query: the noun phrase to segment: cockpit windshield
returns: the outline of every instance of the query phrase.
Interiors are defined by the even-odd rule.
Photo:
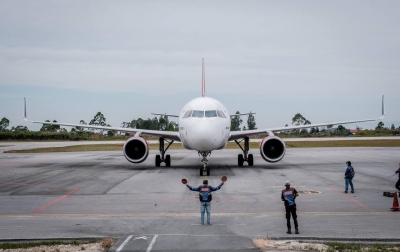
[[[225,114],[220,110],[217,110],[218,117],[226,118]]]
[[[190,117],[191,117],[192,112],[193,111],[190,110],[186,111],[186,112],[183,117],[183,119]]]
[[[194,110],[193,109],[192,117],[198,117],[199,118],[204,117],[204,111]]]
[[[208,110],[210,111],[205,111],[205,117],[217,117],[217,112],[214,110]]]
[[[197,110],[189,110],[187,111],[186,111],[183,117],[183,119],[191,117],[201,118],[205,117],[208,118],[217,117],[226,118],[225,114],[220,110],[209,110],[205,111]]]

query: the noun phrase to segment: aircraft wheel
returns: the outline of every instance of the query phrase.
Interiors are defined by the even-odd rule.
[[[203,176],[203,168],[201,166],[200,171],[200,176]]]
[[[207,167],[207,176],[210,176],[210,169],[211,168]]]
[[[166,155],[165,164],[166,162],[166,167],[170,167],[171,163],[171,160],[170,155]]]
[[[248,164],[249,166],[253,166],[254,163],[253,154],[249,154],[248,157]]]
[[[239,154],[238,157],[238,166],[241,167],[243,166],[244,161],[243,154]]]
[[[155,159],[155,163],[156,167],[160,167],[161,160],[160,155],[156,155]]]

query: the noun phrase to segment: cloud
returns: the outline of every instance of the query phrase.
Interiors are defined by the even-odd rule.
[[[201,76],[201,58],[205,57],[206,69],[206,95],[222,100],[232,113],[236,111],[256,111],[258,126],[280,126],[289,122],[291,116],[300,112],[313,122],[369,117],[379,113],[380,94],[387,94],[387,108],[400,106],[398,99],[390,98],[399,96],[400,41],[398,8],[400,3],[393,1],[383,5],[375,1],[341,1],[337,2],[307,1],[288,3],[284,1],[194,1],[85,1],[51,2],[38,0],[25,2],[13,1],[1,1],[0,8],[0,92],[4,97],[35,96],[52,97],[57,102],[70,102],[74,105],[64,105],[63,110],[71,113],[69,118],[57,118],[64,115],[57,111],[44,117],[73,122],[77,114],[93,115],[91,109],[103,109],[101,102],[94,101],[108,98],[106,107],[115,111],[135,101],[142,107],[129,117],[146,116],[150,112],[160,112],[160,101],[164,103],[161,112],[175,113],[184,103],[200,94]],[[11,106],[6,98],[0,107],[2,113],[20,115],[20,100]],[[117,123],[128,119],[123,115],[113,114]],[[44,107],[32,110],[41,112],[48,108],[47,102]]]

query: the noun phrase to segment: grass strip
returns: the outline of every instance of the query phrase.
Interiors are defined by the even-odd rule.
[[[289,148],[331,147],[400,147],[400,140],[394,139],[396,140],[364,140],[342,141],[291,141],[286,142],[286,147]],[[42,148],[30,149],[12,150],[6,151],[3,153],[38,153],[61,152],[73,152],[96,151],[107,151],[122,150],[123,145],[119,144],[93,144],[89,145],[80,145],[61,147]],[[235,149],[239,148],[235,142],[229,142],[226,147],[228,149]],[[255,142],[250,142],[248,146],[252,149],[259,149],[259,143]],[[169,149],[183,149],[181,143],[176,143],[171,145]],[[159,147],[158,144],[149,144],[150,150],[158,150]]]
[[[336,252],[372,252],[379,251],[399,251],[400,247],[400,244],[392,243],[372,243],[367,241],[365,242],[355,240],[353,241],[327,241],[322,243],[317,241],[315,242],[310,241],[294,240],[275,240],[267,238],[256,238],[252,240],[254,241],[255,246],[264,251],[267,251],[272,249],[275,251],[281,250],[288,251],[313,251]]]
[[[400,139],[390,139],[386,140],[384,139],[381,139],[377,140],[363,140],[341,141],[337,141],[339,140],[331,141],[300,141],[298,142],[294,141],[290,141],[286,142],[286,147],[291,148],[296,148],[319,147],[400,147]]]
[[[351,243],[329,242],[323,243],[328,246],[327,252],[358,252],[362,252],[366,251],[370,252],[387,251],[399,251],[400,247],[400,245],[398,244],[363,244]]]
[[[0,249],[4,249],[2,250],[9,249],[25,249],[34,247],[45,246],[65,245],[76,245],[83,244],[75,240],[74,240],[70,242],[56,241],[44,241],[32,242],[12,243],[9,242],[0,244]]]

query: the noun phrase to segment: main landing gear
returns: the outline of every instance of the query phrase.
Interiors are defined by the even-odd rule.
[[[239,154],[238,157],[238,165],[239,167],[243,167],[243,163],[246,161],[247,162],[249,166],[253,166],[254,162],[253,156],[252,154],[248,154],[249,148],[249,137],[245,137],[244,139],[240,141],[236,140],[235,141],[241,149],[243,152],[243,154]],[[244,141],[244,148],[243,148],[240,143],[243,141]]]
[[[170,146],[174,141],[174,140],[169,141],[164,139],[165,138],[159,138],[159,146],[160,154],[162,155],[156,155],[155,159],[155,163],[156,167],[160,167],[161,162],[164,162],[166,165],[166,167],[170,167],[171,164],[171,160],[170,155],[165,155],[166,150],[167,151]],[[168,145],[166,149],[164,149],[164,141],[168,143]],[[164,157],[165,156],[165,159]]]
[[[203,167],[200,168],[200,176],[210,176],[210,168],[208,166],[208,156],[212,154],[211,153],[210,151],[206,152],[200,152],[199,150],[198,154],[202,156],[201,162],[203,163]]]

